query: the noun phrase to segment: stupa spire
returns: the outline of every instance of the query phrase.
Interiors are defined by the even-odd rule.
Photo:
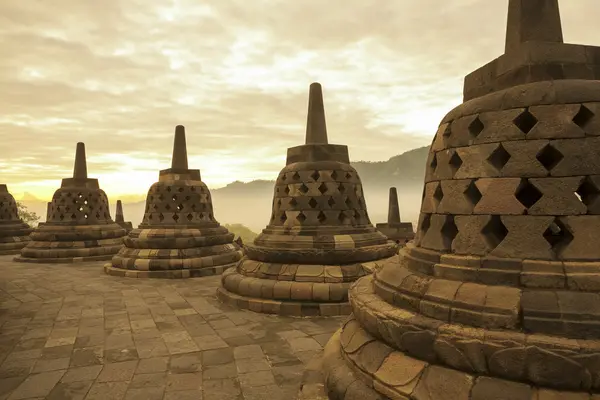
[[[181,125],[177,125],[175,131],[175,135],[173,148],[172,163],[172,169],[177,170],[187,170],[188,168],[187,150],[185,134],[185,127]]]
[[[84,180],[88,178],[87,171],[87,166],[85,148],[85,144],[82,142],[78,142],[76,146],[76,151],[74,167],[73,178],[79,180]]]
[[[558,0],[509,0],[509,8],[508,12],[505,50],[505,54],[517,48],[523,43],[532,41],[543,42],[550,42],[563,43],[563,37]]]
[[[400,218],[400,214],[398,200],[397,191],[396,187],[391,187],[389,191],[388,219],[388,224],[398,224],[401,222]]]
[[[121,200],[117,200],[116,206],[115,223],[124,222],[124,217],[122,204]]]
[[[310,84],[307,120],[305,144],[328,144],[327,132],[323,99],[322,88],[321,83],[314,83]]]

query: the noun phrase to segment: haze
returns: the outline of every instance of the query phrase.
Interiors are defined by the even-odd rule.
[[[204,181],[214,189],[236,180],[274,179],[284,163],[286,148],[303,142],[308,85],[314,80],[323,83],[330,143],[348,144],[352,160],[384,160],[413,148],[429,144],[443,115],[461,102],[463,75],[503,53],[507,0],[327,0],[253,0],[198,1],[107,0],[100,2],[73,0],[3,0],[0,4],[0,149],[0,179],[18,199],[25,191],[46,202],[63,179],[71,175],[76,141],[86,142],[89,176],[97,178],[113,203],[118,197],[130,202],[143,200],[150,185],[157,180],[158,170],[169,167],[174,126],[182,123],[187,129],[190,168],[200,168]],[[560,2],[565,41],[600,45],[592,28],[595,24],[597,0],[572,0]],[[366,193],[370,208],[375,198],[387,199],[387,193]],[[415,189],[415,202],[420,202],[420,189]]]

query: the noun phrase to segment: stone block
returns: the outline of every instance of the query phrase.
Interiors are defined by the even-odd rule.
[[[460,167],[460,165],[462,162],[455,149],[447,149],[436,153],[437,166],[435,173],[435,178],[441,180],[453,179],[454,175]]]
[[[526,208],[515,196],[517,190],[521,184],[521,179],[517,178],[483,178],[476,181],[477,188],[481,194],[481,198],[474,208],[473,214],[490,214],[513,215],[519,215],[523,214]]]
[[[274,286],[273,289],[273,298],[276,299],[286,300],[291,298],[291,294],[292,282],[288,281],[277,281]]]
[[[473,200],[467,195],[469,186],[473,183],[470,179],[456,179],[452,180],[440,181],[443,196],[436,209],[436,213],[441,214],[471,214],[473,210],[474,204]]]
[[[552,167],[550,172],[552,176],[573,176],[596,175],[600,174],[600,158],[596,156],[600,151],[600,137],[585,137],[587,138],[574,139],[554,140],[549,143],[557,151],[552,151],[548,157],[548,165]]]
[[[492,248],[489,241],[484,234],[485,228],[490,222],[491,216],[487,215],[457,215],[454,219],[458,232],[452,243],[452,251],[457,254],[462,255],[482,256],[488,253]]]
[[[475,178],[486,177],[500,177],[500,170],[488,161],[492,154],[498,146],[495,142],[490,144],[483,144],[470,146],[456,149],[458,156],[462,160],[462,164],[454,176],[455,179]]]
[[[563,262],[555,261],[523,260],[523,268],[520,277],[520,282],[522,286],[532,288],[546,288],[550,289],[565,288],[566,284],[566,278],[564,270]]]
[[[509,110],[493,111],[480,113],[479,118],[483,126],[483,130],[477,136],[473,141],[474,144],[497,142],[512,140],[521,140],[526,138],[526,135],[514,122],[526,109],[511,109]]]
[[[534,186],[540,194],[541,198],[527,209],[528,215],[578,215],[587,213],[587,208],[583,202],[578,198],[577,191],[583,181],[584,177],[566,177],[560,178],[547,177],[543,178],[529,178],[528,182]]]
[[[579,113],[581,106],[578,104],[564,104],[560,105],[547,105],[533,106],[529,108],[529,112],[537,119],[537,123],[533,127],[527,134],[527,139],[553,139],[576,138],[580,138],[585,136],[585,131],[574,122],[575,117]]]
[[[571,290],[588,291],[600,291],[600,262],[565,262],[563,263],[565,271],[567,287]]]
[[[594,261],[600,259],[600,237],[597,233],[597,226],[600,226],[600,216],[594,215],[584,215],[580,216],[570,216],[560,217],[560,222],[563,224],[566,231],[560,236],[561,240],[557,246],[558,257],[562,260],[567,261]]]
[[[308,301],[312,300],[312,296],[313,290],[312,291],[313,283],[305,282],[292,282],[290,295],[290,299],[304,301]]]
[[[529,385],[522,383],[509,381],[490,377],[482,376],[478,377],[472,390],[470,400],[531,400],[534,393],[533,388]]]
[[[501,173],[502,177],[543,177],[549,175],[548,171],[536,157],[540,152],[549,142],[548,140],[527,140],[525,141],[511,141],[502,143],[503,148],[509,156],[505,155],[506,163],[502,168]]]
[[[441,191],[440,182],[431,182],[425,184],[424,191],[424,195],[421,207],[421,213],[435,213],[440,202],[438,194],[435,193]]]
[[[471,391],[474,384],[474,377],[461,371],[456,371],[451,369],[438,366],[428,366],[416,387],[413,393],[414,398],[421,399],[439,399],[469,400]]]
[[[551,245],[544,237],[544,234],[555,218],[548,216],[509,216],[502,216],[501,220],[508,232],[506,236],[494,250],[490,254],[490,256],[522,259],[529,258],[548,260],[554,259],[555,255]]]
[[[429,218],[429,226],[422,238],[420,245],[425,248],[442,252],[448,252],[451,248],[452,241],[454,238],[452,234],[456,232],[451,228],[454,224],[453,219],[451,216],[436,214],[432,214]]]

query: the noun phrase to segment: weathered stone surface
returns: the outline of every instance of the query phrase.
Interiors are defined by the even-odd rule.
[[[26,246],[29,241],[29,235],[33,230],[19,217],[17,204],[14,198],[8,190],[6,185],[0,184],[0,255],[5,255],[18,254],[22,248]]]
[[[372,272],[368,264],[394,256],[401,245],[414,237],[411,224],[401,224],[396,189],[391,188],[388,222],[376,228],[372,225],[368,215],[360,177],[350,164],[347,146],[328,144],[321,84],[315,83],[310,86],[306,139],[305,144],[288,149],[286,165],[276,180],[271,221],[252,243],[244,246],[245,256],[232,272],[223,277],[223,288],[217,292],[219,297],[242,308],[252,304],[255,311],[268,312],[260,305],[274,301],[279,303],[278,312],[290,315],[350,313],[347,292],[349,283]],[[273,292],[260,290],[247,291],[245,282],[251,278],[261,280],[291,281],[289,290],[278,282],[273,288]],[[228,280],[235,274],[242,275],[239,286],[232,286]],[[262,263],[264,267],[248,267],[256,263]],[[390,235],[391,242],[382,231]],[[260,285],[256,280],[251,285]]]
[[[109,208],[108,199],[104,191],[100,189],[97,179],[88,178],[85,148],[84,143],[77,143],[74,167],[73,177],[63,179],[60,188],[54,193],[51,205],[48,206],[46,222],[42,223],[31,233],[29,242],[22,248],[19,256],[15,257],[15,261],[26,262],[63,263],[110,259],[122,246],[125,230],[111,219]]]
[[[227,268],[234,266],[242,257],[242,251],[233,241],[234,235],[218,223],[214,216],[210,191],[202,181],[199,170],[188,169],[185,128],[177,125],[175,133],[172,163],[171,168],[159,172],[159,180],[149,190],[146,205],[146,211],[139,227],[130,231],[124,239],[124,246],[120,250],[104,268],[107,274],[119,276],[161,278],[186,278],[220,274]]]

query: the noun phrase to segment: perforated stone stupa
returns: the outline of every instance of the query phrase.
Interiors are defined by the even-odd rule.
[[[159,278],[184,278],[219,274],[240,260],[242,253],[238,246],[233,243],[234,235],[218,223],[214,216],[211,195],[207,186],[202,182],[199,169],[188,169],[185,129],[183,126],[176,126],[172,163],[171,168],[159,171],[159,181],[151,186],[148,192],[144,217],[138,228],[131,231],[124,241],[125,245],[104,268],[106,273],[119,276]]]
[[[84,143],[77,143],[73,177],[62,179],[61,187],[54,193],[52,200],[48,205],[46,222],[40,224],[30,235],[31,240],[14,260],[22,262],[61,263],[110,259],[120,249],[125,231],[111,219],[107,197],[104,191],[100,189],[97,179],[88,178],[85,148]]]
[[[124,220],[124,216],[122,204],[121,200],[117,200],[116,205],[115,222],[119,225],[129,233],[133,228],[132,223]]]
[[[235,268],[227,270],[222,276],[222,287],[218,289],[218,296],[224,301],[253,311],[286,315],[336,315],[348,313],[347,291],[350,283],[371,272],[369,262],[393,256],[398,247],[372,226],[368,216],[360,179],[355,169],[350,165],[347,145],[328,144],[321,85],[313,83],[310,88],[306,136],[306,144],[288,149],[286,165],[280,173],[275,184],[271,222],[252,243],[244,245],[246,255]]]
[[[5,255],[18,254],[21,250],[30,240],[29,235],[33,229],[20,218],[18,214],[18,207],[14,198],[8,190],[6,184],[0,184],[0,255]]]
[[[415,243],[401,250],[399,262],[388,262],[371,276],[359,280],[349,289],[353,315],[328,343],[323,360],[327,391],[330,399],[501,400],[600,399],[600,165],[600,48],[563,43],[557,0],[509,0],[506,54],[465,79],[465,102],[444,117],[430,149],[419,225]]]
[[[387,223],[380,223],[376,224],[376,228],[391,240],[396,241],[402,246],[411,240],[413,240],[415,235],[413,228],[413,224],[409,222],[401,222],[398,200],[397,190],[395,187],[391,187],[389,191],[389,197],[388,216]]]

